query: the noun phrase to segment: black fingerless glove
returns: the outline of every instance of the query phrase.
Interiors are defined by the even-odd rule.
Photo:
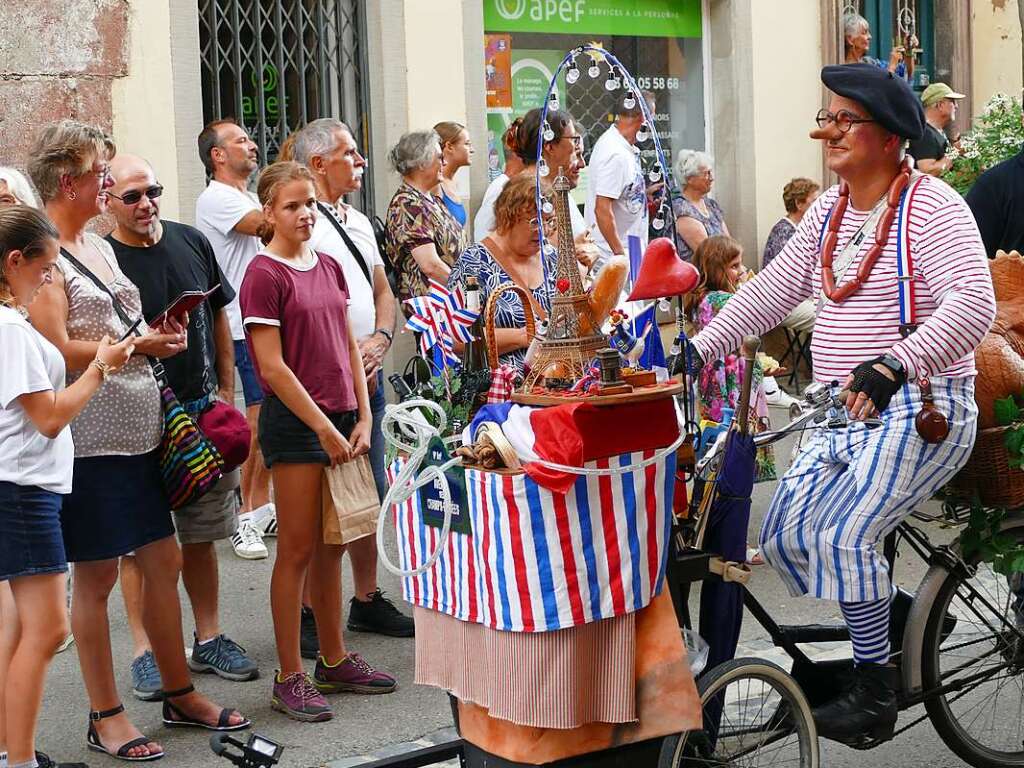
[[[893,396],[906,382],[906,375],[904,370],[894,370],[883,362],[883,355],[859,364],[852,372],[854,379],[849,391],[856,393],[863,392],[872,402],[879,413],[883,412],[890,402]],[[880,364],[888,368],[893,374],[895,381],[873,368],[876,364]]]

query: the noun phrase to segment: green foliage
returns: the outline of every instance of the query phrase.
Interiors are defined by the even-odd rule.
[[[1018,99],[997,92],[989,101],[981,115],[974,120],[971,130],[962,136],[958,146],[950,147],[950,157],[954,160],[952,168],[941,177],[961,194],[966,194],[981,173],[1002,161],[1018,153],[1024,143],[1024,127],[1022,123],[1022,106]]]
[[[1000,532],[1002,523],[1006,516],[1006,510],[983,507],[976,498],[972,503],[969,522],[960,539],[960,546],[963,557],[968,560],[976,556],[982,561],[991,563],[994,571],[1007,576],[1017,572],[1024,572],[1024,546],[1019,546],[1014,538]]]

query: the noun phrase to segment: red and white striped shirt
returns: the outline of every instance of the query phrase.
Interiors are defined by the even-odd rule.
[[[995,316],[995,302],[988,262],[975,220],[966,203],[949,185],[926,175],[915,192],[909,214],[909,231],[916,290],[916,331],[905,339],[900,336],[897,238],[898,216],[893,222],[890,238],[868,279],[859,291],[838,305],[826,299],[818,313],[811,346],[815,380],[825,382],[837,379],[841,384],[857,365],[889,351],[905,365],[910,380],[922,375],[960,377],[976,375],[973,352],[987,332]],[[821,291],[819,238],[825,218],[838,198],[838,184],[824,193],[808,211],[784,249],[756,278],[746,283],[693,342],[705,361],[735,351],[746,333],[762,335],[778,325],[798,303],[810,297],[817,301]],[[842,222],[835,252],[837,259],[846,244],[871,214],[849,206]],[[869,232],[842,279],[842,284],[852,277],[875,239]]]

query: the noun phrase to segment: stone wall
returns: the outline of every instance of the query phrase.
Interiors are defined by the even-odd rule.
[[[128,0],[21,0],[0,3],[0,40],[7,41],[0,65],[0,164],[24,168],[27,151],[40,128],[47,123],[66,116],[101,125],[109,131],[113,126],[111,97],[113,80],[126,76],[128,67]]]

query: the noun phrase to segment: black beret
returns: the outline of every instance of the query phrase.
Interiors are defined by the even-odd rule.
[[[904,79],[878,66],[866,63],[825,66],[821,72],[821,80],[830,91],[859,102],[877,122],[893,134],[912,140],[921,139],[925,129],[925,116],[921,102]]]

